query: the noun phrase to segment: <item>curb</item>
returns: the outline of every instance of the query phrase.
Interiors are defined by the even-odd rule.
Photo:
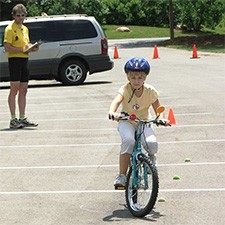
[[[147,47],[153,47],[153,46],[158,44],[166,40],[167,40],[171,39],[168,37],[164,37],[166,38],[158,38],[140,39],[112,39],[108,40],[109,47],[112,47],[117,46],[121,48],[130,48]]]

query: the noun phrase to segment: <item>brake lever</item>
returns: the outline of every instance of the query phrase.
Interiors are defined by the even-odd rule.
[[[123,111],[120,113],[123,114],[125,116],[129,116],[129,114]]]
[[[168,121],[161,119],[159,120],[157,120],[156,125],[169,126],[170,126],[172,125],[166,122]]]

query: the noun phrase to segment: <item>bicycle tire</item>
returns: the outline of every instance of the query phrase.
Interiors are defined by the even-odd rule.
[[[132,215],[136,217],[143,217],[150,213],[154,206],[156,202],[158,195],[159,183],[157,170],[155,166],[153,166],[149,159],[147,157],[144,157],[140,158],[137,164],[137,169],[136,169],[138,177],[139,177],[138,187],[134,188],[132,184],[132,167],[130,167],[127,176],[125,195],[127,206]],[[144,166],[148,166],[151,172],[147,174],[148,179],[148,188],[143,188],[143,184],[140,183],[143,181],[145,185],[143,171]],[[142,201],[142,195],[144,195],[143,199]]]

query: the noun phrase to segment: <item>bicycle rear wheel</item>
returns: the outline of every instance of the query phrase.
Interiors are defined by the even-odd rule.
[[[143,217],[148,214],[150,213],[154,206],[158,195],[158,187],[159,189],[158,180],[158,173],[156,167],[152,165],[152,164],[147,158],[143,157],[137,162],[136,172],[137,182],[137,187],[134,187],[133,182],[132,171],[132,167],[130,167],[127,177],[126,189],[125,194],[126,198],[126,202],[129,210],[134,216],[139,217]]]

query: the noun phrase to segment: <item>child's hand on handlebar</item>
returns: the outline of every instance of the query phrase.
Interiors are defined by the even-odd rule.
[[[110,113],[109,111],[108,116],[109,120],[114,120],[118,121],[119,115],[118,113]]]
[[[169,124],[170,121],[166,119],[162,118],[164,119],[159,119],[157,123],[156,124],[157,126],[162,125],[168,127],[166,126],[171,126],[170,122]]]

